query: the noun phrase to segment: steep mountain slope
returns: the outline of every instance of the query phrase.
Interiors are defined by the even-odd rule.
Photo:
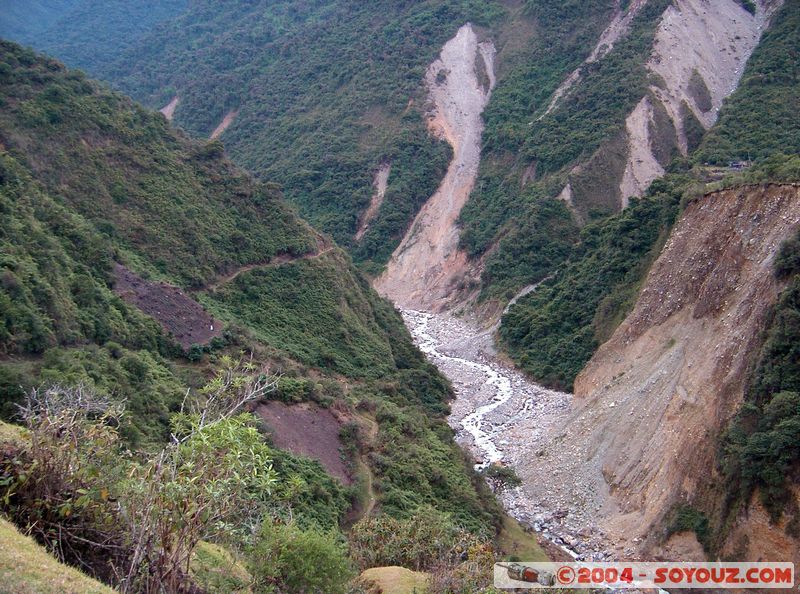
[[[279,182],[304,216],[351,249],[357,260],[372,262],[371,271],[386,263],[424,202],[433,195],[446,171],[447,146],[428,135],[423,116],[429,111],[423,75],[447,41],[468,21],[474,25],[479,41],[492,39],[497,49],[497,99],[489,101],[486,151],[491,163],[482,169],[478,192],[464,213],[465,234],[459,240],[472,258],[491,250],[484,282],[499,294],[519,282],[543,275],[562,260],[575,233],[566,207],[554,200],[561,178],[531,185],[524,194],[505,185],[510,166],[532,182],[544,172],[555,173],[580,156],[587,156],[624,124],[624,118],[644,91],[643,65],[665,2],[635,3],[625,8],[613,1],[592,5],[576,2],[475,3],[464,0],[434,0],[407,6],[389,2],[367,7],[346,2],[320,2],[296,6],[290,2],[221,6],[198,2],[129,49],[115,64],[86,63],[90,70],[156,109],[170,105],[177,123],[197,135],[209,136],[225,122],[221,136],[234,159],[259,175]],[[370,206],[375,172],[392,165],[383,197],[368,227],[359,226]],[[491,246],[522,224],[527,229],[505,245],[512,251],[495,252]],[[565,115],[570,121],[565,128],[590,132],[592,138],[563,143]],[[528,125],[551,102],[554,109],[539,123]],[[593,111],[608,104],[596,117],[587,119],[587,104]],[[483,84],[487,72],[477,63],[476,74]],[[616,99],[599,95],[615,88]],[[530,168],[532,152],[541,163]],[[515,155],[526,146],[522,164]],[[560,84],[565,80],[576,81],[569,89]],[[570,77],[579,66],[585,73]],[[479,273],[484,261],[472,267]]]
[[[616,4],[604,30],[589,43],[570,46],[559,40],[557,50],[570,57],[583,52],[582,62],[556,85],[552,84],[552,65],[542,49],[533,52],[531,61],[517,68],[507,83],[500,75],[494,103],[487,108],[486,159],[473,196],[462,214],[463,242],[472,257],[484,256],[483,296],[496,297],[546,277],[558,260],[543,263],[529,255],[539,243],[558,245],[558,232],[549,235],[539,213],[542,205],[557,199],[570,209],[579,224],[606,217],[627,205],[630,196],[641,196],[652,181],[663,174],[673,159],[694,150],[715,120],[723,99],[735,90],[749,56],[781,2],[761,2],[752,13],[734,0],[716,3],[651,1]],[[519,78],[529,84],[540,83],[539,93],[523,98],[504,89],[504,83],[520,88]],[[545,12],[544,6],[531,2],[531,10]],[[599,17],[597,6],[583,9]],[[556,23],[565,21],[562,13]],[[542,97],[541,89],[551,91]]]
[[[447,383],[415,348],[397,313],[373,291],[344,254],[297,217],[272,186],[257,183],[223,158],[220,143],[192,141],[169,127],[164,118],[52,61],[4,41],[0,47],[0,93],[4,104],[0,120],[0,195],[4,216],[0,286],[0,385],[4,415],[10,415],[23,387],[55,383],[83,383],[128,402],[123,435],[130,445],[155,447],[168,437],[169,415],[178,408],[188,388],[198,386],[221,354],[248,351],[288,376],[274,396],[289,401],[313,400],[342,407],[344,421],[355,423],[357,404],[377,415],[379,432],[370,448],[378,502],[389,514],[404,515],[423,503],[453,513],[465,527],[490,533],[497,520],[498,509],[453,441],[444,419],[450,392]],[[130,270],[123,295],[145,284],[152,298],[160,298],[159,287],[184,299],[181,314],[202,303],[225,326],[221,335],[186,352],[162,328],[171,328],[163,307],[145,308],[155,320],[119,298],[119,264]],[[296,513],[302,518],[317,506],[330,507],[321,516],[335,529],[347,510],[350,495],[292,459],[286,463],[306,479]],[[410,453],[422,447],[429,454],[423,459]],[[329,493],[325,498],[311,496],[315,489]],[[413,426],[411,434],[399,428]]]
[[[706,5],[698,0],[582,3],[548,0],[479,3],[466,0],[436,0],[404,6],[389,2],[367,6],[332,0],[297,5],[291,2],[244,4],[195,3],[138,41],[135,34],[122,35],[131,46],[115,61],[88,58],[87,68],[154,108],[168,107],[177,124],[199,136],[219,135],[233,158],[258,175],[283,184],[286,195],[314,225],[329,233],[372,272],[379,273],[403,240],[405,247],[430,225],[434,251],[461,262],[443,286],[470,288],[480,276],[481,297],[502,301],[547,276],[565,259],[577,237],[577,226],[612,215],[645,189],[673,160],[694,150],[716,118],[723,99],[735,90],[746,62],[782,1],[760,0],[752,4],[731,0]],[[425,72],[447,41],[471,21],[479,42],[491,40],[497,49],[494,92],[485,109],[486,123],[478,175],[468,199],[454,202],[451,209],[461,228],[443,234],[420,209],[426,202],[433,208],[447,170],[448,146],[427,133],[424,116],[434,107],[426,95]],[[384,191],[373,191],[379,172],[388,171]],[[80,31],[79,19],[63,20],[64,29]],[[100,49],[99,40],[83,35],[88,48]],[[475,75],[483,82],[487,72],[476,62]],[[123,14],[111,5],[106,14]],[[100,25],[104,35],[113,25]]]
[[[784,151],[791,155],[800,151],[797,121],[790,114],[793,108],[800,108],[800,86],[792,63],[797,56],[800,4],[794,0],[785,3],[745,69],[741,85],[722,109],[719,123],[713,128],[692,158],[696,164],[676,163],[668,175],[654,184],[641,201],[636,200],[620,215],[586,225],[568,263],[556,277],[544,283],[538,291],[521,299],[505,318],[499,334],[517,362],[539,379],[551,385],[567,387],[600,344],[608,338],[633,305],[642,279],[661,248],[685,197],[703,194],[705,183],[736,171],[704,167],[705,161],[728,163],[752,155],[764,159],[770,155],[777,156],[773,163],[765,162],[753,172],[753,181],[794,180],[790,171],[780,171],[787,159],[776,155]]]
[[[187,0],[144,1],[134,2],[86,0],[49,0],[22,4],[12,1],[0,3],[0,37],[35,47],[41,51],[57,56],[69,66],[91,71],[118,58],[123,51],[135,43],[165,20],[176,16],[188,6]]]
[[[35,43],[47,29],[51,25],[62,15],[68,12],[78,4],[79,0],[37,0],[24,4],[11,0],[3,0],[0,4],[0,36],[5,38],[12,39],[25,43]]]
[[[544,509],[572,508],[568,518],[560,522],[571,539],[596,517],[612,543],[627,542],[616,553],[683,559],[721,556],[734,559],[797,558],[796,441],[796,274],[797,184],[769,185],[770,180],[798,181],[797,125],[783,106],[797,106],[800,88],[793,64],[797,54],[800,4],[786,1],[748,63],[739,88],[722,107],[719,120],[693,156],[694,167],[673,164],[671,172],[619,215],[586,226],[569,265],[509,310],[500,333],[518,362],[547,383],[568,387],[574,376],[576,397],[568,413],[548,420],[548,428],[527,446],[538,455],[517,455],[526,499],[539,502]],[[543,490],[537,478],[548,468],[559,468],[569,478],[563,488]],[[750,155],[762,159],[747,172],[703,165],[748,159]],[[705,196],[708,188],[731,187]]]
[[[800,225],[800,187],[787,185],[727,189],[701,198],[689,204],[648,276],[632,313],[595,355],[576,380],[574,422],[567,424],[568,438],[603,477],[608,486],[604,504],[616,506],[607,521],[610,530],[658,540],[649,529],[664,518],[665,512],[709,489],[716,464],[715,447],[724,426],[742,404],[753,353],[757,352],[768,313],[785,285],[771,271],[781,243],[793,237]],[[750,558],[770,556],[761,543],[751,542]],[[691,353],[704,353],[701,359]]]
[[[434,192],[446,166],[448,147],[427,135],[424,119],[423,73],[444,42],[467,21],[485,26],[503,9],[471,0],[439,0],[422,3],[381,2],[368,5],[342,1],[230,3],[199,2],[133,47],[112,65],[90,64],[89,70],[153,108],[160,108],[178,98],[174,121],[194,134],[208,137],[227,119],[228,124],[221,136],[233,158],[256,174],[282,184],[287,198],[299,207],[301,214],[344,246],[350,246],[358,260],[386,261],[421,204]],[[389,162],[392,166],[383,201],[368,229],[356,240],[359,219],[371,200],[373,174]]]
[[[784,372],[791,378],[797,369],[783,335],[792,335],[793,297],[781,293],[797,281],[775,273],[775,263],[794,261],[778,253],[797,254],[780,248],[784,241],[795,239],[800,223],[800,188],[795,184],[741,185],[694,198],[686,207],[646,277],[632,312],[595,354],[576,380],[574,398],[542,396],[531,406],[520,400],[501,418],[492,418],[495,443],[509,443],[516,436],[529,436],[513,451],[512,462],[523,483],[520,491],[510,499],[516,509],[582,552],[613,558],[637,556],[689,560],[720,556],[738,560],[794,558],[799,550],[792,527],[797,512],[791,496],[780,499],[783,516],[770,528],[753,489],[765,488],[777,496],[779,486],[792,493],[791,463],[796,462],[796,397],[772,396],[764,389],[756,409],[749,386],[775,303],[784,304],[782,318],[773,331],[765,376],[773,381]],[[741,474],[721,469],[718,453],[724,440],[747,446],[734,452]],[[749,431],[753,441],[730,435],[729,424],[742,406],[746,420],[738,436]],[[736,476],[748,487],[739,494]],[[548,472],[553,481],[540,480]]]
[[[463,283],[466,272],[466,254],[459,250],[459,234],[456,221],[473,188],[479,165],[482,127],[481,113],[488,102],[495,83],[494,60],[496,49],[491,41],[479,42],[472,25],[466,24],[443,47],[440,57],[430,65],[426,74],[426,80],[432,104],[429,127],[436,136],[446,139],[453,149],[453,158],[444,179],[436,193],[426,202],[390,261],[386,271],[376,281],[376,288],[400,306],[419,309],[442,308],[453,302],[458,284]],[[479,80],[479,73],[483,73],[485,80]]]

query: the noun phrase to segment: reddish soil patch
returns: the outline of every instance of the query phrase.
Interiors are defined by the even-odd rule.
[[[114,290],[122,299],[138,308],[159,322],[166,331],[174,336],[185,350],[194,344],[206,344],[213,338],[221,335],[222,323],[215,319],[204,310],[202,306],[179,288],[162,282],[147,281],[120,264],[115,264],[116,281]]]
[[[350,485],[353,481],[339,451],[343,445],[339,437],[341,423],[331,411],[306,403],[291,406],[281,402],[271,401],[257,406],[256,412],[268,425],[275,446],[319,461],[328,473],[342,481],[345,485]]]

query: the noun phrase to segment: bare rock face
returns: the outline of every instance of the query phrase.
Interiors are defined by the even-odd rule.
[[[359,226],[355,236],[355,241],[360,241],[369,228],[371,223],[377,214],[383,202],[388,186],[388,181],[391,171],[391,163],[384,163],[379,167],[374,176],[373,186],[375,191],[371,199],[370,204],[366,211],[362,214],[359,220]]]
[[[664,163],[659,163],[658,154],[675,149],[685,155],[691,150],[685,129],[687,121],[691,117],[707,130],[716,122],[722,102],[737,88],[747,62],[774,14],[783,5],[783,0],[756,0],[756,14],[750,14],[737,0],[676,0],[662,15],[646,67],[652,76],[648,92],[626,119],[627,162],[618,180],[620,208],[628,207],[629,198],[642,196],[653,181],[664,174]],[[586,62],[590,63],[605,55],[598,49],[607,47],[605,39],[615,43],[628,32],[631,22],[648,0],[631,3],[626,12],[619,11]],[[579,92],[580,69],[570,75],[556,92],[547,113],[553,110],[567,92]],[[598,152],[610,150],[609,146],[602,146]],[[657,113],[665,113],[663,120],[657,117]],[[571,174],[580,172],[580,164]]]
[[[736,0],[676,0],[665,12],[658,27],[651,56],[646,66],[657,81],[648,88],[653,98],[645,97],[628,119],[629,161],[620,186],[623,209],[631,196],[641,196],[655,179],[664,173],[653,154],[659,149],[649,134],[641,132],[643,128],[657,129],[658,124],[653,118],[651,102],[659,102],[669,115],[677,147],[685,156],[689,149],[685,128],[687,117],[695,117],[706,130],[716,122],[722,102],[737,88],[747,61],[757,45],[772,15],[782,5],[782,1],[756,0],[756,15],[749,14]]]
[[[800,563],[800,543],[788,533],[787,528],[788,519],[786,515],[776,524],[771,521],[769,515],[760,502],[758,493],[754,493],[753,497],[747,510],[738,517],[727,538],[722,550],[722,556],[758,561],[786,560],[794,562],[796,566]],[[796,501],[800,501],[800,490],[793,488],[793,496]]]
[[[168,121],[172,121],[175,112],[180,101],[180,98],[176,95],[169,103],[159,110],[165,117]]]
[[[432,105],[429,127],[434,134],[447,141],[453,148],[453,158],[445,177],[436,193],[422,207],[405,237],[394,253],[385,271],[375,282],[376,290],[402,307],[421,310],[444,307],[453,295],[455,285],[463,279],[468,266],[466,254],[458,249],[459,237],[457,219],[473,188],[478,171],[483,125],[481,117],[495,83],[494,68],[495,48],[491,42],[479,42],[471,24],[465,24],[443,48],[439,58],[427,69],[426,80]]]
[[[600,523],[612,540],[645,539],[676,502],[690,498],[715,471],[717,436],[742,403],[747,372],[760,343],[765,318],[783,288],[773,275],[773,260],[782,242],[792,236],[800,226],[800,187],[790,184],[722,190],[690,203],[647,278],[634,309],[608,342],[603,344],[575,382],[575,398],[564,441],[578,446],[588,472],[601,473],[608,489]],[[746,551],[749,559],[761,558],[763,552],[786,544],[786,537],[764,522],[756,507],[749,517],[740,518],[740,526],[757,525]]]

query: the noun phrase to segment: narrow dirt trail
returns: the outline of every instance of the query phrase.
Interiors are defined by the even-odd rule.
[[[323,250],[299,256],[283,255],[274,257],[270,262],[264,263],[255,263],[242,266],[210,283],[198,291],[215,291],[224,285],[233,281],[240,275],[254,270],[267,269],[294,262],[318,258],[332,251],[335,247],[331,246]]]
[[[422,207],[405,237],[394,253],[385,272],[374,282],[377,291],[403,307],[425,310],[442,307],[453,295],[455,285],[462,280],[468,266],[466,254],[459,249],[458,217],[472,190],[478,173],[483,125],[481,115],[488,102],[494,83],[494,62],[495,48],[491,42],[480,42],[471,25],[466,23],[443,48],[440,56],[427,70],[426,81],[434,108],[429,123],[430,130],[453,146],[453,159],[438,190]],[[475,68],[482,61],[487,80],[482,80]]]

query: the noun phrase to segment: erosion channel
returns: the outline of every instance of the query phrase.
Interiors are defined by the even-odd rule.
[[[429,67],[426,77],[431,102],[430,129],[453,146],[453,160],[437,192],[425,204],[383,273],[375,282],[376,289],[400,307],[417,344],[454,384],[457,394],[449,421],[461,445],[472,452],[480,468],[495,463],[511,465],[522,479],[522,486],[499,494],[506,509],[512,515],[573,555],[589,559],[604,558],[599,532],[590,526],[590,517],[584,511],[594,503],[573,499],[593,490],[579,481],[563,481],[559,489],[550,485],[559,479],[557,468],[544,477],[524,463],[526,459],[547,446],[552,427],[555,431],[569,409],[571,395],[550,391],[531,383],[519,372],[501,362],[494,347],[493,328],[483,329],[478,322],[448,314],[462,298],[455,286],[470,273],[466,256],[459,248],[458,216],[474,185],[478,170],[483,126],[481,115],[494,85],[494,46],[490,40],[481,41],[472,26],[466,23],[444,47],[439,58]]]

